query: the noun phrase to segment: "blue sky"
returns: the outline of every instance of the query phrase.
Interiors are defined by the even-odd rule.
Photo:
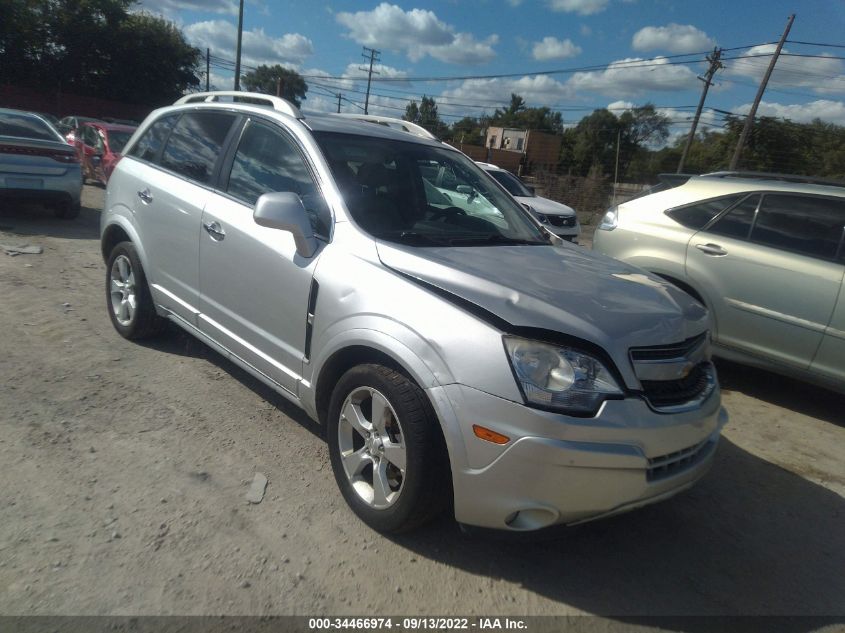
[[[649,101],[665,111],[679,134],[687,126],[703,85],[695,78],[707,69],[702,52],[724,47],[725,68],[717,73],[702,122],[717,127],[723,124],[724,114],[713,110],[746,113],[790,12],[797,16],[782,57],[758,113],[805,122],[816,117],[845,126],[845,2],[838,0],[697,1],[693,0],[416,0],[397,2],[280,2],[272,0],[245,0],[243,65],[280,63],[308,76],[310,88],[303,110],[335,111],[337,91],[343,94],[343,111],[359,111],[364,99],[362,45],[381,50],[378,79],[399,80],[373,82],[370,111],[400,117],[408,99],[433,94],[447,123],[465,114],[478,115],[506,104],[512,91],[521,94],[530,106],[546,106],[562,112],[566,124],[575,123],[594,108],[609,107],[617,112]],[[177,22],[191,42],[219,60],[234,60],[238,0],[142,0],[139,7]],[[211,83],[219,89],[232,89],[233,73],[220,61],[212,68]],[[425,77],[462,79],[421,81]],[[571,72],[536,74],[559,69]]]

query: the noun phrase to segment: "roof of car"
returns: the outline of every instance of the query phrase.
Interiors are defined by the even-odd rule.
[[[839,196],[845,196],[845,185],[832,182],[803,182],[800,177],[795,177],[795,181],[787,179],[781,175],[773,174],[729,174],[715,173],[691,177],[688,182],[680,187],[687,188],[714,188],[726,191],[724,193],[761,190],[823,194]]]
[[[315,132],[329,132],[369,136],[395,140],[415,142],[443,147],[442,143],[436,140],[429,139],[373,121],[363,120],[330,114],[308,114],[303,122],[308,128]]]

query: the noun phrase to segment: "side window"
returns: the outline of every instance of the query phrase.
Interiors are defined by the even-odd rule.
[[[161,157],[161,166],[199,183],[206,184],[210,182],[215,164],[219,156],[222,145],[235,119],[234,115],[228,113],[209,111],[187,112],[181,117],[171,133]]]
[[[743,240],[747,239],[750,231],[759,202],[760,198],[759,193],[746,198],[708,228],[707,232]]]
[[[260,195],[270,192],[292,192],[298,194],[309,214],[315,234],[327,236],[329,232],[330,212],[295,144],[277,127],[250,120],[242,136],[233,162],[226,189],[228,193],[253,206]]]
[[[832,259],[836,257],[845,222],[845,201],[841,200],[784,194],[767,194],[764,198],[750,238],[753,242],[818,258]]]
[[[707,200],[696,204],[681,207],[667,211],[666,214],[681,225],[694,230],[700,230],[715,217],[724,210],[741,199],[743,194]]]
[[[179,116],[174,114],[160,118],[151,126],[146,131],[135,144],[129,154],[130,155],[149,162],[156,162],[161,149],[178,117]]]
[[[82,130],[82,137],[84,144],[90,147],[96,147],[96,133],[94,129],[90,126],[85,126],[81,128]]]

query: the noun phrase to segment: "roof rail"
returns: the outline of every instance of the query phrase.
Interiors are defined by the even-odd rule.
[[[267,105],[278,111],[298,119],[306,118],[295,105],[288,101],[279,97],[260,93],[237,91],[213,91],[188,94],[177,100],[174,105],[205,102],[220,102],[222,97],[228,98],[232,102],[252,103],[258,105]]]
[[[433,134],[421,126],[411,122],[396,118],[373,115],[350,113],[340,113],[332,116],[337,116],[370,122],[386,126],[395,129],[423,138],[433,140],[438,140]]]
[[[703,177],[716,178],[741,178],[767,180],[773,180],[790,183],[803,184],[810,184],[840,187],[845,187],[845,182],[829,179],[801,175],[746,171],[745,171],[719,171],[700,175]]]

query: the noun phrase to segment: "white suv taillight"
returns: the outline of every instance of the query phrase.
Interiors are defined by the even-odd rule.
[[[614,206],[607,210],[598,227],[599,230],[604,230],[611,231],[617,227],[618,219],[618,206]]]

